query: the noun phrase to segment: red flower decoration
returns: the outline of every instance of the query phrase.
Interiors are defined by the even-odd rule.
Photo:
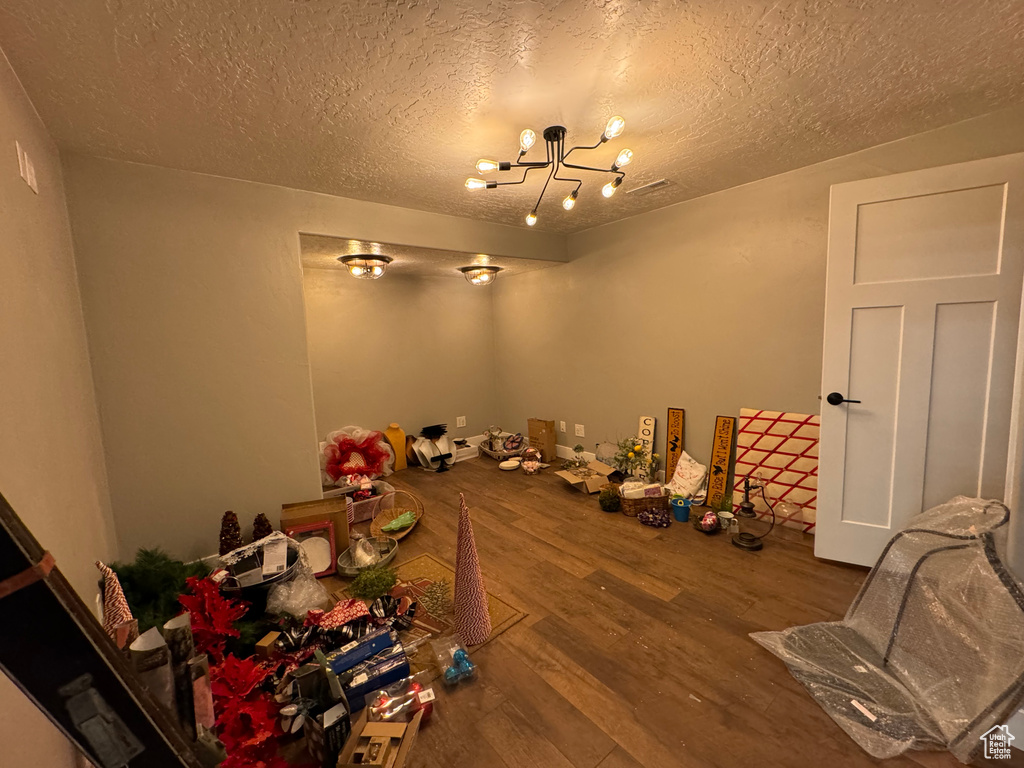
[[[227,639],[240,637],[239,631],[234,627],[234,623],[243,617],[249,608],[248,603],[227,598],[221,595],[218,585],[208,578],[200,579],[191,576],[186,582],[192,594],[180,595],[179,603],[191,614],[191,624],[196,648],[199,652],[208,654],[215,663],[222,662]]]
[[[345,434],[337,435],[332,442],[325,447],[326,464],[325,470],[330,478],[335,482],[342,476],[356,473],[377,476],[382,474],[390,453],[382,444],[384,440],[383,434],[377,430],[370,433],[360,442]]]
[[[229,654],[223,662],[215,666],[211,671],[212,685],[212,693],[215,698],[231,699],[248,697],[251,692],[271,675],[273,671],[271,666],[253,661],[253,659],[239,659]]]

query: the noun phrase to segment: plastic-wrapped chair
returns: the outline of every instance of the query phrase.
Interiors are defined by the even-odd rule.
[[[1010,513],[1002,503],[959,496],[912,519],[906,529],[892,537],[842,621],[813,624],[777,632],[753,633],[751,637],[782,660],[828,714],[867,752],[878,759],[896,756],[909,749],[947,749],[965,764],[983,748],[982,735],[1009,716],[1024,698],[1024,589],[1003,562]]]

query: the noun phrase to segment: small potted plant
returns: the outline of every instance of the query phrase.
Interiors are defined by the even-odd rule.
[[[583,454],[585,449],[582,444],[576,444],[573,448],[575,455],[563,462],[563,469],[569,470],[586,468],[589,463]]]

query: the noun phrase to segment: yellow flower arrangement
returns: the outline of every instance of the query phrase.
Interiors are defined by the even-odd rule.
[[[618,449],[612,461],[613,465],[619,470],[627,475],[640,476],[645,476],[649,478],[654,478],[657,470],[659,456],[650,452],[636,437],[632,436],[618,442]]]

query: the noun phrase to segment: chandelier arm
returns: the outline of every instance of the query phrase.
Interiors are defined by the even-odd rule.
[[[496,182],[497,186],[510,185],[515,185],[524,183],[529,172],[538,168],[547,167],[548,163],[533,165],[526,168],[522,179],[515,181],[500,181]]]
[[[540,161],[518,162],[511,163],[511,167],[546,167],[550,165],[550,161]]]
[[[583,180],[569,177],[560,177],[558,174],[558,163],[556,166],[554,177],[557,180],[571,181],[576,182],[576,184],[573,195],[577,195],[583,183]],[[568,155],[564,151],[564,136],[559,139],[559,150],[560,164],[565,167],[564,158]]]
[[[624,177],[625,173],[621,171],[618,171],[606,168],[599,168],[595,167],[571,164],[563,161],[562,165],[569,168],[593,171],[607,173],[615,173],[620,175],[620,177]]]
[[[598,143],[592,146],[576,146],[572,147],[569,151],[564,153],[562,157],[563,165],[566,158],[573,152],[577,150],[592,150],[597,148],[601,146],[605,143],[605,140],[599,140]]]
[[[538,208],[545,193],[549,183],[551,179],[555,173],[555,166],[552,166],[552,169],[542,189],[535,205],[533,209],[535,212]]]

